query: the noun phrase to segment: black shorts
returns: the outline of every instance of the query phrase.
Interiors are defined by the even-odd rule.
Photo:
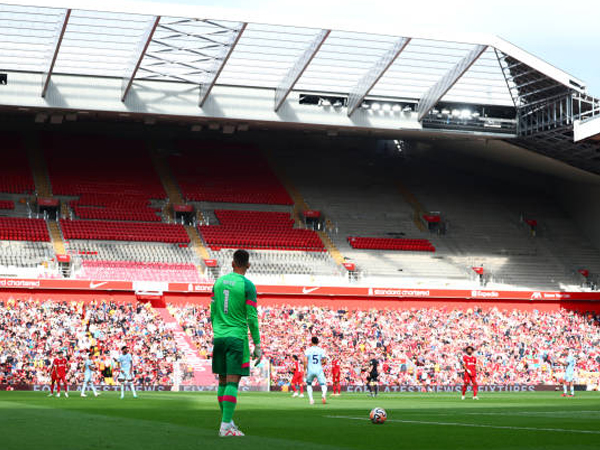
[[[379,374],[376,372],[371,372],[367,377],[367,381],[370,382],[377,382],[378,380]]]

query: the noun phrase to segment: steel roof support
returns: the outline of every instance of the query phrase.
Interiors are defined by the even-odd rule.
[[[235,48],[248,24],[244,21],[238,30],[232,35],[231,42],[227,45],[223,45],[220,56],[215,59],[215,66],[211,72],[206,74],[210,77],[206,82],[200,84],[200,95],[199,106],[202,107],[208,97],[218,78]]]
[[[124,102],[131,88],[136,75],[143,60],[147,50],[152,40],[155,31],[158,26],[160,20],[160,16],[156,16],[149,23],[139,43],[137,54],[127,71],[127,72],[122,81],[121,97],[121,101]]]
[[[321,30],[309,46],[296,61],[291,69],[287,73],[275,90],[274,111],[277,112],[283,104],[291,91],[319,50],[331,32],[331,30]]]
[[[50,59],[47,70],[43,73],[41,97],[44,98],[46,95],[59,51],[67,26],[71,13],[72,9],[65,9],[58,23],[58,28],[56,36],[54,37],[52,58]]]
[[[465,73],[487,49],[487,45],[477,45],[472,48],[470,52],[459,61],[435,84],[426,92],[420,100],[417,106],[418,120],[421,121],[441,99],[458,81]]]
[[[347,115],[350,117],[363,102],[365,98],[388,69],[394,62],[400,54],[407,46],[411,39],[402,37],[395,41],[393,45],[358,82],[349,94],[348,107]]]

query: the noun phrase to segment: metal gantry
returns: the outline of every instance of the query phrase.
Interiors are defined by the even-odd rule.
[[[277,87],[275,91],[274,107],[274,111],[277,112],[285,101],[287,97],[294,87],[325,41],[331,32],[331,30],[321,30],[310,44],[286,74],[282,81]]]
[[[400,37],[393,45],[360,80],[350,92],[348,98],[348,109],[347,113],[350,117],[362,103],[367,95],[368,95],[376,84],[394,62],[400,54],[407,46],[411,38]]]
[[[51,78],[56,62],[67,26],[71,15],[71,9],[64,10],[57,23],[56,32],[51,46],[53,50],[47,64],[47,68],[43,74],[41,97],[45,98],[50,82]]]
[[[247,26],[247,23],[242,23],[238,30],[234,31],[230,36],[229,42],[221,47],[218,56],[213,61],[214,63],[211,69],[207,72],[205,72],[206,80],[200,85],[199,106],[202,107],[208,97],[218,78],[225,66]]]
[[[156,29],[158,26],[160,20],[160,16],[156,16],[150,21],[143,35],[140,40],[136,53],[133,57],[129,68],[122,81],[121,101],[124,102],[130,90],[146,52],[151,42]]]
[[[470,52],[459,61],[440,79],[432,86],[428,90],[419,101],[417,106],[418,120],[421,121],[456,83],[475,62],[487,49],[487,45],[477,45],[472,48]]]

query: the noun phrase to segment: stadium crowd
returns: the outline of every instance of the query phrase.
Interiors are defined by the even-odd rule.
[[[466,311],[441,308],[401,310],[359,310],[283,306],[259,308],[264,353],[272,361],[271,383],[282,386],[289,381],[293,355],[302,355],[312,335],[322,336],[322,344],[330,357],[339,359],[342,367],[342,379],[346,384],[363,385],[368,363],[373,357],[381,361],[381,383],[392,385],[438,385],[459,384],[463,381],[460,357],[466,345],[474,345],[480,364],[478,379],[480,384],[553,384],[559,381],[563,369],[560,363],[567,349],[572,349],[577,357],[579,370],[583,372],[600,372],[600,317],[578,314],[564,310],[555,312],[486,310],[476,309]],[[189,305],[170,309],[184,329],[194,340],[202,356],[209,357],[211,352],[209,308]]]
[[[374,358],[381,361],[381,383],[391,385],[436,385],[459,384],[462,379],[460,356],[467,345],[475,346],[480,366],[478,380],[480,384],[554,384],[559,381],[563,366],[559,364],[568,348],[574,351],[580,372],[600,372],[600,317],[583,315],[564,310],[555,312],[486,310],[476,309],[466,311],[441,308],[401,310],[354,310],[317,307],[284,307],[259,307],[259,315],[264,353],[271,363],[271,384],[282,386],[290,381],[293,355],[302,355],[312,335],[318,335],[329,356],[341,362],[343,384],[364,385],[367,362]],[[192,375],[178,351],[172,333],[149,305],[99,301],[94,303],[23,300],[11,300],[0,304],[0,383],[21,383],[44,384],[50,382],[49,369],[53,357],[60,348],[66,351],[70,366],[68,381],[73,384],[82,383],[82,363],[88,349],[94,346],[100,371],[109,367],[123,345],[129,346],[133,355],[137,382],[141,384],[173,384],[175,364],[179,365],[183,384],[191,383]],[[170,306],[169,310],[194,342],[201,357],[211,358],[212,336],[209,307],[200,305]],[[104,377],[104,382],[113,383],[112,377]]]
[[[98,370],[96,382],[102,381],[110,384],[114,382],[112,375],[114,360],[123,344],[129,346],[133,354],[137,382],[141,384],[171,384],[173,374],[173,364],[180,359],[172,334],[149,306],[138,304],[117,304],[105,301],[92,303],[25,300],[10,300],[0,303],[0,384],[47,384],[50,380],[50,366],[58,350],[65,350],[69,364],[67,381],[72,384],[81,384],[83,377],[83,361],[90,348],[94,348]]]

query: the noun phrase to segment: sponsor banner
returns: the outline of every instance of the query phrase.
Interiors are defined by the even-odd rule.
[[[0,391],[30,391],[50,393],[50,385],[40,384],[20,384],[16,385],[0,384]],[[140,384],[135,386],[136,392],[151,392],[174,391],[174,385],[146,385]],[[195,385],[179,385],[178,391],[183,392],[213,392],[217,390],[217,384],[205,386]],[[96,389],[101,392],[120,392],[120,385],[105,385],[95,384]],[[254,391],[265,391],[261,386],[240,386],[238,390],[247,392]],[[81,385],[68,385],[69,392],[77,392],[81,390]]]
[[[367,297],[391,299],[407,298],[414,299],[507,300],[548,300],[553,301],[600,300],[600,292],[525,291],[480,290],[404,288],[389,288],[342,286],[313,286],[257,285],[258,295],[287,295],[299,297],[308,296],[322,297],[326,296],[337,297]],[[137,290],[207,294],[212,292],[212,283],[178,283],[113,281],[38,279],[0,278],[0,288],[23,289],[74,289],[108,291],[113,290],[133,292]]]
[[[430,386],[408,385],[379,385],[379,393],[425,393],[430,392],[435,393],[452,392],[460,393],[462,389],[462,385],[442,385]],[[513,385],[479,385],[479,392],[526,392],[549,391],[555,391],[559,389],[559,386],[538,384],[538,385],[517,384]],[[341,385],[341,391],[351,393],[369,393],[369,388],[365,385]],[[281,390],[281,387],[272,386],[271,391]],[[584,390],[585,387],[580,387],[579,390]]]

